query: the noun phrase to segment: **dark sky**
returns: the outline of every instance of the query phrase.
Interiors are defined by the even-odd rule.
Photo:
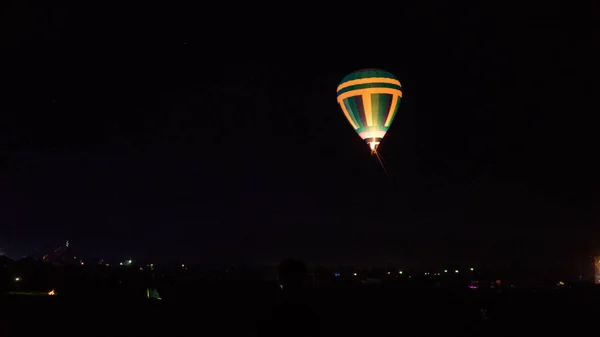
[[[3,52],[0,139],[0,247],[13,257],[44,249],[69,239],[82,255],[163,259],[178,258],[202,262],[235,262],[272,263],[293,255],[311,263],[430,265],[445,263],[472,264],[502,258],[563,264],[600,252],[597,107],[591,104],[593,43],[598,36],[584,10],[548,0],[543,6],[457,2],[440,7],[418,2],[324,8],[298,3],[287,7],[227,4],[196,7],[113,6],[102,4],[74,6],[9,4],[2,10]],[[394,72],[404,86],[404,98],[398,114],[380,149],[389,170],[390,182],[364,142],[353,132],[336,102],[336,88],[344,74],[370,66]]]

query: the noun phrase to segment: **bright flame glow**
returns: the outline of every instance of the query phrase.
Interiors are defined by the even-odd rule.
[[[371,150],[374,151],[375,151],[377,147],[380,143],[381,142],[368,142],[369,145]]]
[[[375,138],[384,138],[385,134],[386,136],[386,131],[380,130],[378,131],[370,131],[360,132],[359,135],[362,139]]]
[[[48,291],[48,295],[52,296],[55,295],[55,291],[53,288],[49,293]]]

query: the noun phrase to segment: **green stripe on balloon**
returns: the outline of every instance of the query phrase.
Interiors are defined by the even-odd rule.
[[[345,106],[348,113],[352,119],[355,125],[357,125],[359,128],[361,125],[360,119],[358,119],[355,115],[355,110],[353,107],[349,98],[347,98],[342,101],[342,102]]]
[[[359,84],[350,86],[343,88],[337,92],[338,96],[343,93],[354,90],[368,88],[391,88],[395,89],[402,90],[402,87],[398,85],[390,83],[366,83],[364,84]]]
[[[378,69],[361,69],[363,70],[359,70],[347,75],[343,79],[340,83],[341,83],[352,80],[365,78],[378,77],[389,78],[396,79],[396,77],[392,74],[386,71]]]

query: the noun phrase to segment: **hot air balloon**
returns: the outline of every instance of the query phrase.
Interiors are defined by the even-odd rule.
[[[402,96],[402,86],[396,77],[387,71],[376,69],[363,69],[351,73],[344,77],[337,89],[337,100],[344,114],[354,129],[369,145],[372,154],[377,154],[377,148],[388,130],[397,112]]]

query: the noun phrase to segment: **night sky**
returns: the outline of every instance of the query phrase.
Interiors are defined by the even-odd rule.
[[[314,264],[397,265],[480,264],[499,259],[535,264],[570,264],[600,252],[597,105],[588,104],[592,93],[592,41],[598,36],[581,10],[550,1],[540,5],[453,2],[441,7],[416,2],[323,8],[301,3],[285,5],[229,4],[192,7],[111,6],[103,4],[75,6],[8,4],[0,16],[3,33],[0,111],[0,246],[11,258],[46,250],[68,239],[82,255],[115,258],[181,259],[198,262],[273,264],[290,255]],[[390,179],[350,126],[336,102],[336,87],[347,72],[372,67],[390,71],[402,82],[404,97],[397,116],[380,148]]]

